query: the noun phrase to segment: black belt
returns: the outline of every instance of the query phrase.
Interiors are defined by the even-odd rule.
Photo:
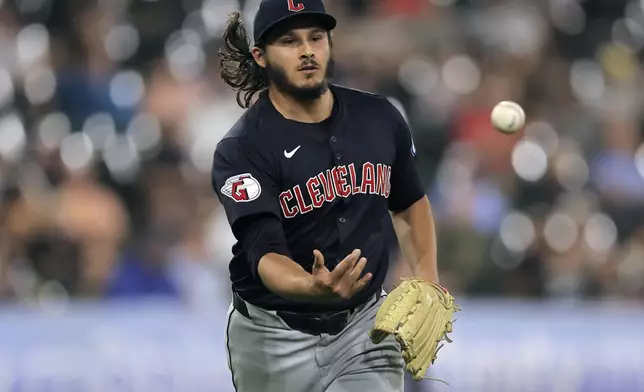
[[[286,311],[277,311],[276,313],[290,328],[305,333],[315,335],[326,334],[335,335],[341,332],[347,326],[350,316],[357,310],[353,308],[351,309],[337,312],[319,313],[314,314],[290,312]],[[246,318],[251,319],[246,303],[237,293],[233,293],[233,307]],[[376,293],[376,301],[380,299],[381,295],[381,289]]]

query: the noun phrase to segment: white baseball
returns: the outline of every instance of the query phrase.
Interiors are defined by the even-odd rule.
[[[525,113],[522,107],[517,103],[510,101],[502,101],[494,107],[491,113],[491,122],[495,129],[503,133],[510,134],[514,133],[522,129],[525,124]]]

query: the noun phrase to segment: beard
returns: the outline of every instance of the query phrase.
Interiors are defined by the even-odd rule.
[[[327,65],[325,74],[322,81],[312,86],[302,87],[296,85],[289,80],[285,69],[279,66],[273,65],[267,62],[265,68],[268,79],[276,88],[286,95],[287,95],[300,102],[311,102],[321,97],[329,88],[328,80],[333,74],[335,64],[332,58],[330,59]]]

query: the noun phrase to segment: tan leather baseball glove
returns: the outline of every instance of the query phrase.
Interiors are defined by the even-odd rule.
[[[415,380],[422,380],[430,365],[436,360],[438,350],[443,346],[438,346],[441,341],[451,342],[447,334],[452,332],[453,313],[461,310],[452,296],[440,285],[417,278],[407,278],[387,296],[377,313],[374,326],[369,335],[373,343],[377,344],[383,341],[391,333],[401,345],[403,358],[406,364],[406,371],[410,372]]]

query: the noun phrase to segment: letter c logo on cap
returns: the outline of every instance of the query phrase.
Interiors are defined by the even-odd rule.
[[[304,4],[300,2],[298,2],[296,6],[295,1],[296,0],[287,0],[288,4],[288,7],[289,11],[294,12],[298,12],[304,10],[305,8]]]

